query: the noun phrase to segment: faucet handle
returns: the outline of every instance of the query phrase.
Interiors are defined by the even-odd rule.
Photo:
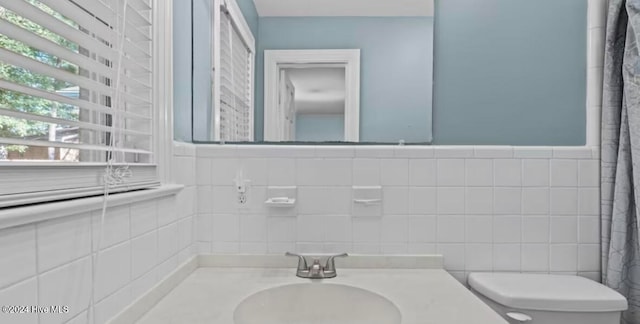
[[[347,257],[348,255],[347,253],[343,253],[341,254],[340,254],[329,256],[327,260],[324,268],[325,272],[336,272],[334,259],[337,257]]]
[[[304,256],[302,255],[289,252],[287,252],[286,251],[285,256],[298,257],[298,264],[297,269],[300,270],[308,270],[309,268],[307,264],[307,262]]]

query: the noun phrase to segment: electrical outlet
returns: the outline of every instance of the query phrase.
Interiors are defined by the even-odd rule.
[[[242,192],[239,192],[238,195],[238,203],[242,205],[247,203],[247,199],[248,201],[246,193]]]

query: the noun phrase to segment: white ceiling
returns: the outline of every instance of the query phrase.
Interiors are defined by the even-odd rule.
[[[285,69],[295,88],[295,100],[296,112],[302,114],[343,114],[345,103],[345,69],[332,67],[309,67],[307,68],[287,68]]]
[[[434,16],[434,0],[254,0],[259,16],[267,17],[270,16],[375,16]]]

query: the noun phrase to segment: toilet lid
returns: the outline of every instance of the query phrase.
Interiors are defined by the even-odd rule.
[[[529,310],[555,311],[564,312],[597,312],[620,311],[627,309],[627,300],[617,292],[594,281],[581,277],[573,276],[538,274],[490,273],[471,273],[468,278],[468,282],[472,289],[484,296],[502,305],[513,308]]]

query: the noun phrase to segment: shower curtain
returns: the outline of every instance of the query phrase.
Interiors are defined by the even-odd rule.
[[[640,0],[609,0],[605,49],[604,78],[602,116],[601,161],[602,277],[603,283],[624,295],[629,300],[629,310],[623,314],[622,323],[640,324],[640,249],[639,230],[640,224],[638,203],[640,203],[640,50]]]

